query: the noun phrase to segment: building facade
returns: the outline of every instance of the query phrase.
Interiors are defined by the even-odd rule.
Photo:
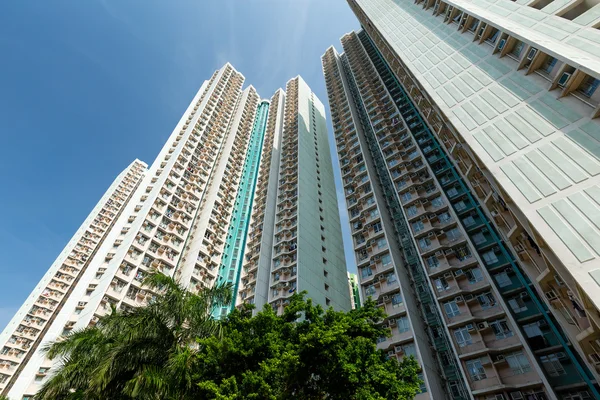
[[[351,298],[352,302],[352,309],[359,309],[361,306],[361,304],[359,282],[357,275],[353,273],[348,272],[348,284]]]
[[[348,0],[363,29],[342,37],[343,55],[330,48],[322,58],[363,296],[373,296],[388,312],[392,337],[379,344],[393,357],[405,357],[404,343],[414,343],[425,383],[423,398],[522,399],[600,399],[597,383],[600,370],[600,286],[600,235],[598,189],[600,166],[600,45],[600,5],[595,2],[526,1]],[[395,240],[402,253],[397,257],[378,244]],[[411,310],[408,298],[414,299],[418,306]],[[411,322],[400,324],[397,314]],[[411,324],[416,320],[426,321],[418,327]]]
[[[40,350],[45,344],[75,329],[94,324],[113,307],[124,309],[145,305],[155,294],[141,283],[150,271],[157,270],[174,277],[192,292],[220,283],[230,283],[234,288],[234,302],[214,311],[215,318],[224,316],[234,307],[244,302],[271,306],[281,311],[287,297],[298,290],[306,292],[316,303],[342,310],[350,310],[344,258],[323,106],[300,77],[289,80],[285,92],[279,89],[270,101],[262,100],[252,86],[243,89],[244,76],[227,63],[203,84],[151,166],[136,160],[115,181],[4,331],[0,337],[0,392],[16,400],[29,399],[52,372],[53,364]],[[260,255],[255,266],[252,256],[257,247]]]

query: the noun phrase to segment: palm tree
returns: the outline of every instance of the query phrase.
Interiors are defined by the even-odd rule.
[[[203,289],[196,294],[188,291],[171,277],[156,272],[151,274],[144,280],[144,284],[158,292],[155,298],[146,306],[123,311],[113,309],[112,313],[100,319],[96,325],[75,332],[45,347],[48,358],[60,360],[59,367],[34,398],[41,400],[82,399],[89,400],[112,399],[116,400],[137,398],[142,399],[165,399],[180,400],[192,398],[196,387],[191,376],[192,366],[196,361],[197,339],[221,335],[221,323],[211,316],[214,308],[231,302],[232,294],[231,285],[218,285],[209,289]]]

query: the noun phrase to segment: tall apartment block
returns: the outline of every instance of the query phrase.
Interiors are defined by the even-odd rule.
[[[343,54],[330,47],[322,58],[362,294],[374,298],[387,312],[391,338],[382,338],[379,346],[395,359],[415,355],[421,366],[424,383],[419,399],[535,400],[552,399],[576,400],[599,399],[600,343],[600,103],[600,6],[596,1],[480,0],[348,0],[363,28],[342,37]]]
[[[193,291],[219,283],[231,283],[235,290],[234,302],[213,312],[218,318],[244,302],[262,306],[268,304],[281,312],[292,292],[305,290],[316,303],[342,310],[350,310],[350,305],[333,173],[329,151],[324,107],[300,77],[289,80],[285,92],[279,89],[270,100],[262,100],[252,86],[243,89],[244,77],[228,63],[203,84],[151,166],[136,160],[119,176],[0,336],[0,392],[13,400],[30,399],[52,372],[53,364],[40,350],[45,344],[75,329],[94,324],[114,306],[123,309],[145,305],[155,294],[141,283],[150,270],[158,270],[173,277]]]

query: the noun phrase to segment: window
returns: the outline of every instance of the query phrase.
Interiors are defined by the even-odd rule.
[[[373,219],[378,217],[379,216],[379,212],[377,208],[376,208],[372,210],[371,209],[370,216]]]
[[[424,229],[424,225],[423,222],[419,221],[412,224],[413,231],[416,233]]]
[[[365,293],[367,296],[371,296],[375,295],[376,291],[375,287],[374,285],[370,285],[365,289]]]
[[[499,260],[496,255],[494,251],[488,251],[482,255],[482,257],[486,265],[491,265],[497,263]]]
[[[440,222],[440,223],[444,223],[449,221],[453,218],[446,212],[442,212],[444,213],[441,213],[437,216]]]
[[[457,212],[459,212],[467,208],[467,206],[465,202],[461,200],[460,202],[454,203],[454,208],[455,208]]]
[[[391,284],[397,281],[396,275],[394,273],[390,273],[392,274],[387,275],[387,284]]]
[[[523,299],[519,296],[508,300],[508,303],[514,312],[517,313],[523,312],[527,310],[528,309]]]
[[[600,85],[600,80],[595,78],[591,76],[588,76],[582,83],[579,88],[580,92],[587,97],[591,97],[595,92],[596,90]]]
[[[364,279],[369,278],[367,277],[372,276],[373,273],[371,267],[368,266],[361,269],[361,277]]]
[[[462,246],[455,249],[455,251],[456,257],[461,261],[462,261],[471,257],[472,256],[467,246]]]
[[[462,235],[457,227],[452,229],[446,232],[446,237],[449,239],[447,240],[453,241],[458,239],[462,237]]]
[[[417,358],[415,343],[411,343],[403,346],[403,350],[406,356],[412,356],[416,358]]]
[[[444,291],[449,289],[449,285],[446,280],[446,279],[442,277],[440,278],[435,279],[434,283],[437,291],[440,292]]]
[[[419,393],[425,393],[427,392],[427,388],[424,381],[424,376],[422,372],[418,373],[418,379],[420,380],[419,389]]]
[[[432,206],[435,207],[439,207],[443,205],[444,204],[444,200],[440,197],[435,197],[431,202]]]
[[[472,236],[472,238],[473,242],[477,245],[484,243],[487,240],[484,234],[480,232],[477,233]]]
[[[382,225],[379,221],[378,223],[373,224],[373,228],[375,233],[377,233],[381,231],[382,229]]]
[[[382,256],[381,259],[384,269],[392,264],[391,257],[389,254],[386,254]]]
[[[459,346],[460,347],[464,347],[473,344],[471,335],[470,334],[467,327],[462,327],[455,330],[454,329],[454,334],[456,341]]]
[[[446,315],[451,318],[460,314],[460,311],[458,306],[455,301],[451,301],[443,304]]]
[[[498,37],[500,32],[498,29],[494,28],[493,27],[491,33],[489,37],[486,41],[492,43],[493,45],[496,41]]]
[[[409,201],[412,197],[412,196],[410,192],[406,192],[402,194],[401,197],[402,202],[405,203]]]
[[[501,272],[501,273],[494,275],[494,278],[500,287],[504,287],[508,286],[512,284],[512,280],[511,279],[506,272]]]
[[[397,308],[399,307],[403,304],[403,300],[401,294],[399,293],[395,293],[392,297],[392,304],[393,308]]]
[[[470,377],[473,381],[477,381],[482,380],[487,378],[486,374],[480,359],[476,359],[474,360],[470,360],[466,362],[466,368],[468,373]]]
[[[541,356],[540,359],[544,368],[549,375],[550,376],[555,377],[567,374],[559,359],[557,353],[553,353],[555,354],[550,354],[545,356]]]
[[[468,227],[474,225],[476,223],[475,219],[471,216],[467,216],[467,217],[463,219],[463,221],[464,225]]]
[[[514,46],[511,52],[510,53],[516,57],[519,58],[520,55],[524,47],[524,43],[520,41],[518,41]]]
[[[410,328],[410,323],[407,316],[402,316],[396,320],[397,324],[398,331],[401,333],[408,331]]]
[[[527,358],[523,353],[520,352],[507,355],[506,354],[505,358],[514,375],[524,374],[530,371],[531,367]]]
[[[497,320],[489,323],[490,326],[494,332],[496,337],[498,340],[506,338],[511,337],[513,336],[513,332],[510,329],[506,320],[501,319],[503,320]]]
[[[470,284],[473,284],[479,282],[483,280],[483,275],[481,269],[478,267],[476,267],[466,271],[465,275],[466,275]]]
[[[540,69],[548,74],[550,74],[557,62],[557,59],[550,56],[547,56],[545,61],[544,62],[544,63]]]
[[[496,303],[495,299],[491,292],[487,292],[477,296],[478,301],[482,308],[482,309],[486,309],[494,307]]]
[[[439,262],[438,258],[434,256],[431,256],[426,259],[427,264],[429,268],[435,268],[439,266]]]
[[[377,240],[377,245],[378,249],[384,248],[387,244],[387,242],[385,238],[381,238]]]
[[[431,244],[431,240],[428,238],[422,238],[418,241],[420,249],[427,249]]]
[[[532,338],[538,336],[542,336],[543,334],[537,322],[533,322],[535,323],[530,323],[523,326],[523,329],[525,333],[528,338]]]
[[[449,385],[450,386],[450,390],[453,398],[461,397],[465,396],[464,395],[461,388],[459,383],[455,381],[451,381]]]
[[[408,207],[406,210],[408,217],[411,217],[417,215],[418,212],[417,207],[413,205],[413,206]]]

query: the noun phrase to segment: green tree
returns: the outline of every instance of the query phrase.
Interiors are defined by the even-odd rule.
[[[39,400],[129,400],[133,399],[190,400],[282,400],[286,399],[311,400],[411,400],[419,390],[418,365],[411,357],[401,363],[386,359],[385,354],[376,348],[376,339],[388,333],[381,325],[384,314],[370,299],[361,309],[343,313],[316,306],[302,294],[294,295],[282,315],[278,316],[268,305],[253,318],[250,305],[234,311],[221,322],[214,320],[210,314],[216,304],[227,304],[231,297],[230,287],[203,290],[197,295],[187,292],[172,279],[161,274],[152,274],[144,283],[159,290],[159,295],[147,306],[128,311],[115,311],[100,320],[97,325],[73,333],[47,347],[48,356],[61,361],[60,366],[35,397]]]
[[[211,289],[203,289],[197,295],[187,291],[172,278],[160,273],[152,273],[145,279],[144,284],[159,291],[159,295],[146,306],[126,311],[114,311],[109,315],[104,317],[94,326],[77,331],[47,346],[47,355],[52,359],[59,359],[61,366],[43,386],[35,398],[40,400],[81,399],[109,399],[113,400],[137,398],[142,399],[184,399],[199,389],[192,379],[190,365],[196,361],[195,354],[198,350],[197,340],[208,337],[217,337],[221,335],[221,324],[211,316],[214,305],[226,304],[231,301],[231,288],[227,286],[217,286]]]
[[[239,400],[245,399],[276,400],[290,399],[305,400],[315,399],[342,400],[396,400],[411,399],[419,392],[418,365],[413,357],[408,358],[399,363],[395,360],[387,360],[384,353],[376,348],[376,339],[389,332],[379,324],[386,315],[370,299],[362,308],[345,313],[330,309],[326,311],[299,295],[295,295],[280,317],[268,305],[253,318],[249,307],[231,313],[224,325],[224,334],[221,338],[209,337],[197,340],[201,349],[197,354],[201,366],[194,376],[201,390],[200,399]]]

